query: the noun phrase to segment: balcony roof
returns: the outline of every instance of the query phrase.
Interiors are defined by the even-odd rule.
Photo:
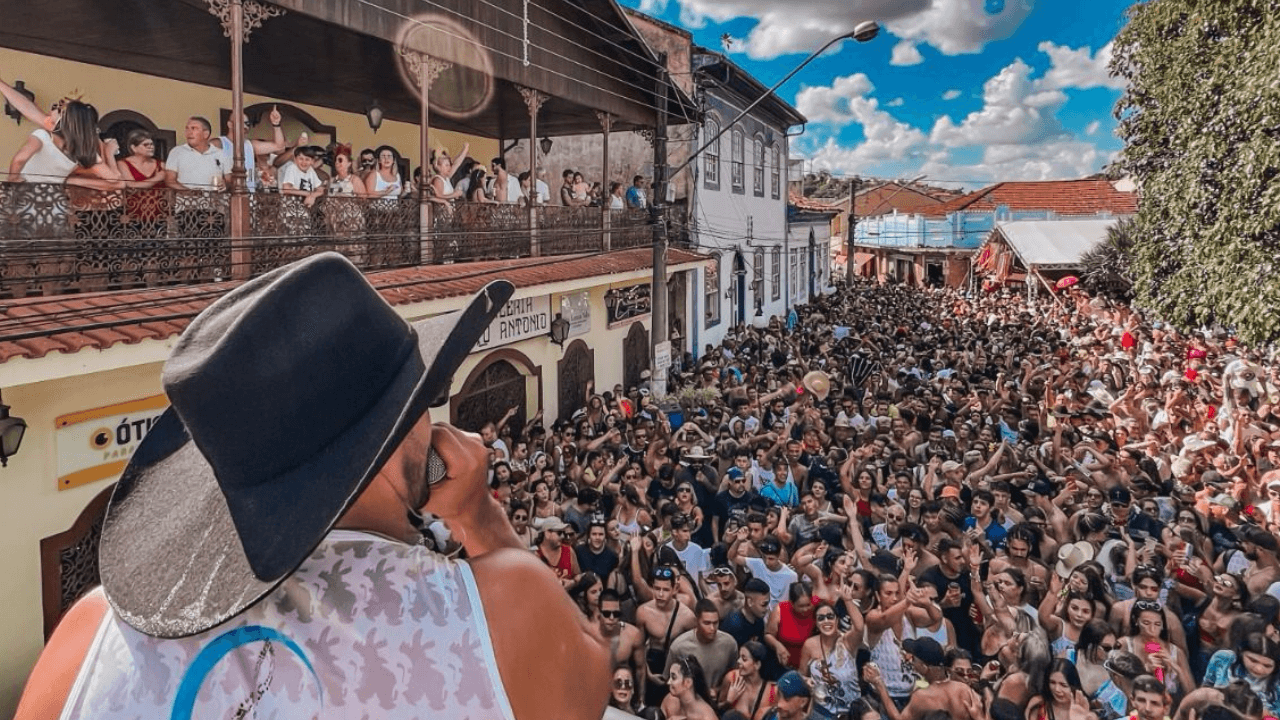
[[[0,364],[15,358],[37,359],[54,352],[70,354],[87,349],[104,350],[120,343],[132,344],[147,340],[163,340],[180,334],[196,315],[240,282],[225,282],[164,289],[94,293],[8,300],[0,308]],[[423,266],[368,273],[371,282],[391,305],[398,306],[465,296],[475,292],[489,282],[503,277],[519,289],[590,279],[606,284],[611,276],[640,272],[652,268],[652,249],[645,247],[603,253]],[[708,260],[706,256],[672,247],[668,251],[668,271],[680,270]]]
[[[277,0],[262,5],[286,10],[283,16],[267,19],[244,47],[245,92],[360,114],[377,98],[387,118],[416,124],[420,115],[416,86],[406,82],[397,42],[443,56],[458,52],[460,61],[433,84],[431,126],[491,138],[522,138],[529,134],[529,114],[517,85],[539,90],[549,96],[538,117],[538,135],[600,133],[596,109],[614,114],[617,131],[653,126],[658,95],[655,89],[656,57],[613,0],[530,0],[527,26],[521,2],[510,0],[435,0],[429,5],[417,0]],[[230,84],[229,42],[203,0],[0,0],[0,46],[229,90]],[[688,96],[671,85],[667,90],[672,116],[685,117],[695,113]],[[442,114],[444,107],[463,107],[476,98],[489,98],[462,117]],[[461,49],[446,46],[464,35],[474,40]],[[489,71],[475,70],[474,58],[482,58]]]

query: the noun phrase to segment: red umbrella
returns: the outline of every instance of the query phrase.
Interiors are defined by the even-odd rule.
[[[1076,276],[1067,276],[1060,279],[1055,285],[1056,289],[1064,289],[1076,285],[1079,281]]]

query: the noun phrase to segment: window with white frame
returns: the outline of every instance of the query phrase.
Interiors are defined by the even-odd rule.
[[[704,269],[705,278],[704,285],[704,292],[705,308],[704,313],[705,327],[709,328],[719,324],[721,317],[721,303],[720,299],[721,291],[719,264],[721,259],[719,254],[715,254],[708,262]]]
[[[780,247],[775,246],[772,251],[772,258],[771,279],[772,287],[771,300],[777,300],[781,298],[782,288],[782,272],[781,268],[782,262],[782,251]]]
[[[733,192],[741,194],[745,192],[744,145],[744,137],[741,129],[735,128],[732,133],[731,179]]]
[[[758,136],[754,138],[753,153],[753,188],[755,197],[764,197],[765,161],[765,147],[762,138]]]
[[[766,257],[764,248],[757,248],[753,255],[753,294],[756,307],[762,307],[764,303],[765,293],[764,283],[765,273],[765,263]]]
[[[776,200],[780,198],[781,181],[780,162],[780,155],[778,147],[775,145],[772,149],[771,154],[772,162],[770,167],[771,171],[771,197]]]
[[[704,186],[710,190],[719,190],[720,148],[720,140],[717,136],[720,131],[720,125],[716,119],[708,117],[704,126],[704,138],[715,138],[704,152]]]

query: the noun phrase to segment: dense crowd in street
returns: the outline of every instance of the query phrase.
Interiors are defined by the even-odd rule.
[[[1225,331],[1184,334],[1118,304],[1073,291],[1034,304],[1011,290],[968,297],[954,291],[857,284],[800,310],[791,329],[776,319],[764,328],[735,327],[723,345],[686,362],[667,399],[651,394],[648,384],[586,392],[581,410],[544,428],[539,416],[522,428],[508,416],[480,433],[493,454],[492,485],[518,534],[561,579],[566,591],[611,643],[615,665],[611,705],[642,716],[674,718],[917,718],[1065,720],[1280,717],[1280,374],[1276,359],[1242,347]]]

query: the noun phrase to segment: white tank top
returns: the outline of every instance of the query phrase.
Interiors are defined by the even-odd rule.
[[[498,671],[484,611],[470,568],[419,546],[410,546],[359,532],[335,530],[327,537],[295,574],[244,613],[202,634],[180,639],[159,639],[141,634],[110,612],[104,619],[68,699],[61,719],[189,718],[410,719],[434,717],[456,720],[515,720]]]
[[[24,166],[21,174],[24,182],[60,184],[75,170],[76,163],[56,146],[50,134],[45,129],[41,128],[32,132],[32,136],[42,141],[40,149],[30,157]]]

